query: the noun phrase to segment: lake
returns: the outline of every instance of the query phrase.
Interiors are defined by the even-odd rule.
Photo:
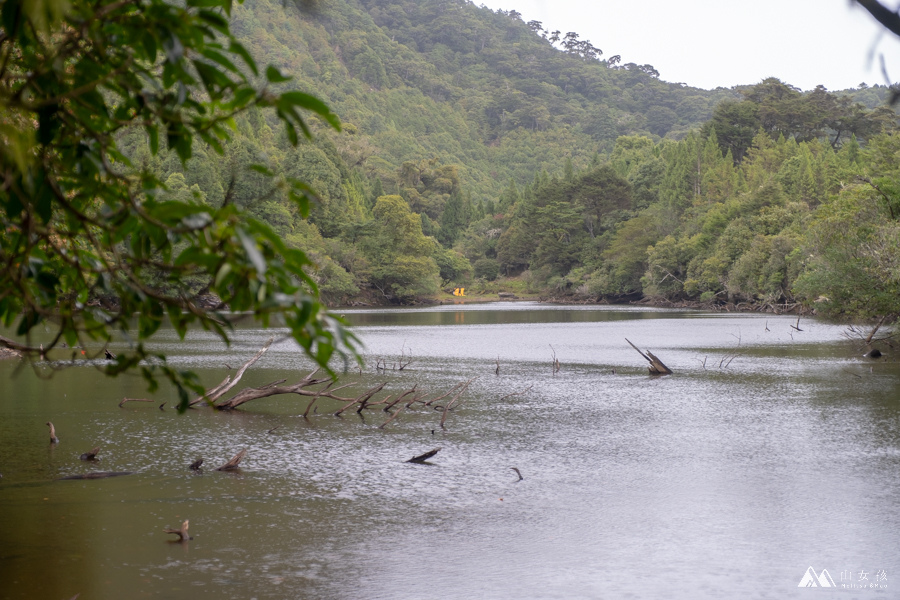
[[[0,599],[80,599],[161,598],[175,599],[768,598],[816,598],[828,591],[798,589],[800,582],[836,585],[841,598],[896,598],[900,564],[900,368],[894,357],[867,360],[859,343],[846,338],[847,327],[803,317],[720,313],[626,307],[556,306],[525,302],[343,312],[364,344],[365,366],[341,374],[338,395],[354,396],[380,383],[394,398],[414,387],[429,400],[471,380],[441,429],[442,411],[413,405],[380,429],[390,415],[377,409],[333,415],[342,403],[321,398],[307,420],[302,415],[310,399],[293,395],[256,399],[227,414],[203,407],[179,416],[176,393],[165,386],[150,396],[140,377],[105,378],[86,360],[52,374],[48,363],[22,368],[10,360],[0,364]],[[207,385],[215,385],[275,336],[280,336],[261,360],[246,373],[240,387],[299,380],[313,369],[284,331],[243,327],[229,348],[206,332],[191,332],[183,343],[171,329],[161,331],[152,346],[167,353],[173,366],[194,369]],[[659,357],[675,374],[656,378],[627,340]],[[134,471],[130,476],[91,480],[57,480],[94,471]],[[188,519],[192,541],[178,543],[162,530]],[[248,449],[238,472],[214,471],[241,449]],[[404,462],[438,446],[441,450],[423,465]],[[99,462],[89,464],[78,457],[97,445]],[[61,443],[51,446],[46,421],[53,421]],[[205,460],[201,473],[187,467],[200,457]],[[118,403],[125,397],[151,401]]]

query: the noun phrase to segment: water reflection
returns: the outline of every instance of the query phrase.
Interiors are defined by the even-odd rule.
[[[258,400],[231,414],[199,410],[180,416],[156,406],[177,401],[173,390],[161,389],[150,402],[116,406],[122,397],[147,397],[140,379],[103,379],[90,366],[67,369],[48,381],[0,362],[3,390],[0,399],[0,598],[123,598],[717,598],[792,597],[806,568],[885,570],[890,578],[899,568],[900,419],[896,362],[866,362],[841,337],[842,327],[809,320],[798,333],[789,317],[531,306],[446,308],[406,311],[347,311],[366,345],[366,369],[343,376],[360,390],[385,381],[387,393],[399,394],[412,387],[437,395],[474,376],[465,402],[440,429],[440,412],[417,408],[405,412],[383,430],[384,412],[332,417],[339,404],[325,401],[309,420],[300,417],[309,400],[289,395]],[[231,349],[201,331],[181,344],[174,333],[158,342],[174,364],[195,369],[213,385],[265,343],[271,332],[245,328]],[[293,344],[282,341],[246,375],[247,386],[301,378],[311,367]],[[670,378],[649,378],[642,358],[622,341],[626,337],[651,350],[676,371]],[[90,471],[135,471],[135,475],[106,480],[54,481],[57,477]],[[171,545],[162,529],[179,525],[189,518],[192,542]],[[242,448],[249,449],[238,474],[212,471]],[[402,352],[414,360],[407,369],[375,373],[376,360],[396,363]],[[424,467],[403,461],[439,445],[443,449]],[[101,463],[88,466],[78,455],[101,445]],[[51,448],[44,423],[53,420],[62,442]],[[205,470],[194,474],[187,465],[203,457]],[[562,364],[554,376],[550,345]]]

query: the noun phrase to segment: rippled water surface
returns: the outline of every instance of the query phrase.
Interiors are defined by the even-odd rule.
[[[440,411],[410,407],[381,429],[390,415],[376,409],[334,417],[340,402],[322,399],[306,420],[307,397],[283,396],[254,400],[231,414],[200,409],[178,416],[172,389],[148,395],[140,378],[106,379],[84,360],[47,378],[48,366],[21,369],[7,360],[0,369],[0,599],[221,598],[225,599],[366,598],[791,598],[828,593],[797,588],[808,568],[828,570],[836,585],[880,584],[837,591],[844,598],[895,598],[900,576],[900,371],[892,356],[871,362],[837,325],[792,317],[599,307],[559,307],[519,303],[383,311],[349,310],[344,313],[365,345],[365,366],[341,375],[339,395],[351,396],[382,382],[393,397],[414,387],[429,400],[472,379],[442,429]],[[213,386],[264,345],[273,332],[243,328],[230,349],[201,331],[180,342],[174,332],[164,331],[157,344],[175,366],[192,369]],[[255,386],[281,379],[294,383],[312,369],[292,341],[277,341],[241,383]],[[653,378],[625,338],[661,357],[675,375]],[[162,530],[189,519],[193,541],[171,544]],[[64,476],[100,471],[133,471],[134,475],[100,480],[56,480]],[[236,474],[213,471],[243,447],[249,451]],[[426,465],[403,461],[438,446],[442,450]],[[84,463],[78,455],[100,445],[100,463]],[[51,447],[45,421],[53,421],[62,442]],[[200,457],[209,468],[194,474],[187,466]],[[122,397],[153,399],[119,406]]]

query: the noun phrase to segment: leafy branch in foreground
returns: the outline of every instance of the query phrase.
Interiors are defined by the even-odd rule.
[[[333,354],[353,352],[356,340],[319,302],[316,285],[303,270],[311,264],[304,252],[290,248],[266,225],[227,202],[217,209],[197,199],[185,202],[166,200],[164,184],[147,168],[135,165],[117,147],[117,136],[139,127],[154,155],[162,143],[187,162],[195,144],[205,144],[221,154],[236,115],[254,108],[275,110],[293,145],[312,134],[304,112],[339,130],[339,119],[317,98],[296,90],[280,91],[289,79],[270,65],[263,73],[229,29],[231,0],[189,0],[181,6],[160,0],[49,0],[45,2],[6,0],[0,3],[0,322],[27,340],[16,349],[36,358],[57,345],[81,346],[92,340],[108,341],[117,329],[132,342],[130,351],[119,354],[104,370],[109,376],[138,368],[153,389],[160,374],[178,386],[182,409],[188,405],[188,390],[203,391],[193,374],[168,367],[163,355],[149,351],[144,345],[167,317],[183,338],[189,326],[200,326],[230,341],[229,312],[249,312],[265,326],[273,314],[282,316],[293,337],[318,364],[326,367]],[[305,216],[315,193],[304,182],[286,179],[276,181]],[[49,322],[53,339],[36,348],[32,334],[35,327]],[[218,298],[212,307],[204,298]]]

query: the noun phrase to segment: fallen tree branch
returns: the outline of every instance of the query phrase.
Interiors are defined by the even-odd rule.
[[[220,398],[232,389],[240,380],[248,368],[257,362],[268,349],[274,340],[272,336],[261,349],[238,370],[232,380],[230,374],[217,386],[206,391],[204,395],[197,398],[188,404],[194,406],[202,402],[207,402],[212,405]]]

